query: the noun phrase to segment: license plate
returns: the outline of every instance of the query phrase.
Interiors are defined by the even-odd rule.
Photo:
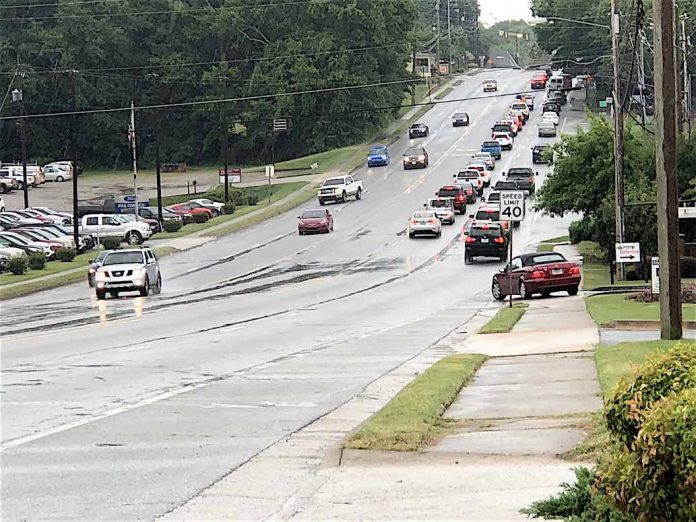
[[[426,224],[429,222],[426,220],[419,220],[418,223],[421,224]]]
[[[489,243],[489,239],[487,238],[481,238],[481,243]]]
[[[562,275],[563,273],[563,269],[552,269],[552,275]]]

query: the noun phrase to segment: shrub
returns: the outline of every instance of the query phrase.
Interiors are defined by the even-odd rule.
[[[17,275],[21,275],[25,273],[28,265],[28,261],[26,256],[22,255],[22,256],[13,257],[8,260],[6,267],[12,274]]]
[[[45,255],[41,252],[34,252],[29,255],[28,260],[28,267],[33,270],[41,270],[45,268],[46,263],[46,259]]]
[[[232,201],[237,207],[245,205],[246,201],[244,200],[246,199],[244,195],[241,191],[237,190],[235,190],[232,194],[231,192],[231,197]]]
[[[72,248],[59,248],[56,252],[56,258],[62,262],[69,262],[73,261],[76,256],[76,250]]]
[[[182,221],[178,220],[168,220],[164,222],[163,226],[165,231],[170,233],[179,231],[183,226]]]
[[[589,219],[586,218],[581,220],[572,222],[569,227],[569,239],[572,244],[577,244],[582,241],[586,241],[593,240],[592,229],[591,231],[592,225]]]
[[[690,257],[681,257],[681,278],[696,278],[696,258]]]
[[[196,223],[206,223],[209,219],[209,215],[206,213],[198,213],[193,215],[194,221]]]
[[[102,244],[106,250],[115,250],[119,248],[122,242],[121,238],[111,237],[106,237],[102,239]]]
[[[629,449],[633,448],[646,414],[652,406],[662,399],[689,387],[696,387],[696,351],[691,343],[680,343],[670,350],[651,357],[635,371],[630,378],[621,380],[617,385],[611,398],[607,402],[605,409],[605,417],[610,433]]]
[[[635,451],[627,451],[620,447],[604,455],[599,464],[597,485],[600,491],[610,494],[620,509],[631,515],[634,520],[696,520],[696,431],[696,387],[692,387],[673,394],[657,403],[646,414],[635,444]]]
[[[650,288],[637,293],[629,294],[625,299],[633,300],[646,303],[659,302],[659,294],[653,294]],[[682,286],[682,294],[681,298],[683,304],[696,304],[696,284]]]
[[[254,206],[258,204],[259,200],[259,199],[258,195],[252,194],[250,194],[247,198],[247,204],[250,206]]]
[[[591,241],[583,240],[578,245],[578,249],[579,253],[584,257],[584,261],[605,261],[606,257],[599,244],[595,242]]]
[[[236,211],[236,207],[234,203],[228,203],[226,204],[225,204],[222,210],[224,215],[225,214],[232,214]]]

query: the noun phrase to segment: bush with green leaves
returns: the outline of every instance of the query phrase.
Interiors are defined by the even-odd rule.
[[[232,214],[236,211],[236,207],[235,204],[230,202],[225,204],[222,210],[223,214],[230,215],[228,214]]]
[[[593,224],[589,218],[584,218],[580,220],[572,222],[569,227],[569,239],[572,244],[577,244],[583,241],[591,241],[595,237],[593,233]]]
[[[171,233],[179,231],[183,226],[182,221],[180,220],[168,220],[164,222],[163,227],[165,231]]]
[[[605,416],[607,427],[614,438],[625,445],[627,449],[633,449],[645,416],[654,405],[665,398],[684,389],[696,387],[696,351],[692,343],[680,343],[670,350],[653,356],[635,370],[631,377],[622,380],[617,384],[612,396],[605,405]]]
[[[73,261],[77,253],[75,249],[71,248],[59,248],[56,252],[56,257],[59,261],[64,262],[69,262]]]
[[[115,250],[119,248],[122,242],[122,238],[110,237],[106,237],[102,239],[102,244],[105,250]]]
[[[46,259],[45,255],[41,252],[32,252],[28,257],[28,267],[32,270],[41,270],[45,268],[46,263]]]
[[[681,272],[681,278],[696,278],[696,258],[692,257],[682,257],[680,262]]]
[[[17,275],[22,275],[26,272],[28,265],[28,260],[26,256],[22,255],[22,256],[13,257],[8,260],[6,267],[12,274]]]
[[[250,194],[247,198],[247,204],[250,206],[254,206],[258,204],[259,200],[259,196],[258,196],[254,194]]]
[[[208,214],[206,213],[197,213],[192,215],[195,223],[205,223],[210,219]]]

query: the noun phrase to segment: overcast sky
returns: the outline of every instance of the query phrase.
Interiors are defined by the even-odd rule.
[[[497,22],[511,19],[516,20],[523,19],[527,20],[532,19],[530,7],[530,0],[479,0],[481,12],[481,20],[487,27]]]

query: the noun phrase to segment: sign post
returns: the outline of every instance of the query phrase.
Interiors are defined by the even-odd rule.
[[[509,250],[508,263],[512,262],[513,254],[513,223],[523,221],[526,213],[525,196],[524,191],[500,191],[500,220],[509,222]],[[512,307],[513,303],[512,291],[510,293],[509,306]]]
[[[228,169],[220,168],[219,171],[219,183],[224,184],[227,178],[227,184],[240,183],[242,180],[242,173],[241,168],[234,168]]]
[[[651,262],[651,288],[652,294],[656,295],[660,293],[659,278],[659,267],[660,269],[659,257],[652,257]]]

